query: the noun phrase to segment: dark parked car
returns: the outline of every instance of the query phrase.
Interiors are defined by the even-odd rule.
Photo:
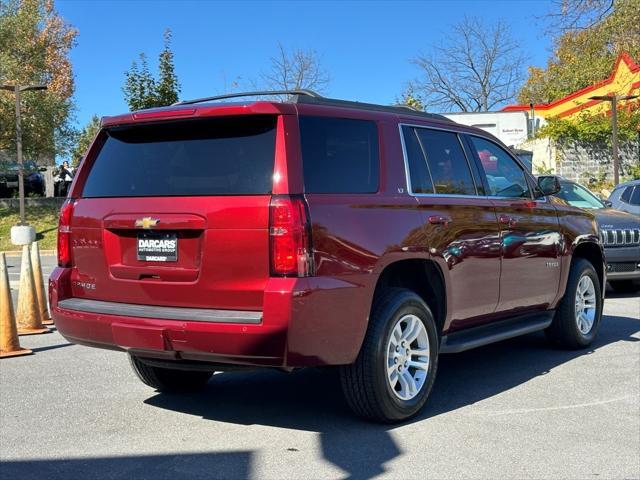
[[[604,256],[594,216],[553,196],[560,188],[557,176],[534,179],[506,146],[480,129],[460,125],[441,116],[399,108],[328,99],[306,91],[292,93],[288,102],[257,101],[210,103],[228,97],[215,97],[103,119],[100,133],[79,168],[61,213],[58,237],[58,266],[50,276],[49,291],[53,318],[59,331],[72,343],[126,351],[140,380],[161,391],[185,391],[205,386],[214,371],[261,366],[286,370],[310,366],[338,366],[347,403],[362,417],[395,422],[418,413],[434,385],[439,354],[457,352],[543,329],[553,343],[571,349],[588,347],[598,334],[604,299]]]
[[[18,166],[17,162],[0,162],[0,197],[12,197],[18,190]],[[38,166],[33,162],[27,161],[23,163],[24,173],[24,182],[25,194],[29,194],[44,195],[45,188],[43,175],[41,174]]]
[[[604,246],[607,265],[607,279],[612,287],[617,291],[624,292],[631,292],[640,290],[640,216],[611,208],[610,202],[602,201],[581,185],[562,179],[561,184],[561,191],[556,195],[565,200],[571,205],[592,210],[599,224],[601,240]]]

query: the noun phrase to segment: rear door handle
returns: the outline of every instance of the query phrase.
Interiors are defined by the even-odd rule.
[[[448,224],[452,222],[452,220],[450,217],[441,215],[432,215],[428,217],[428,221],[430,224],[447,226]]]
[[[499,222],[502,224],[510,226],[508,227],[513,227],[517,224],[517,220],[512,217],[508,215],[503,214],[499,216]]]

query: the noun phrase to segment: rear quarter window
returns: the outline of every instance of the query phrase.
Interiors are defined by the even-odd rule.
[[[267,194],[271,192],[275,155],[276,116],[246,116],[133,125],[111,128],[105,132],[106,138],[91,167],[81,195],[86,198],[97,197],[192,196],[219,195]]]
[[[310,193],[376,193],[379,185],[379,154],[378,131],[376,123],[372,121],[323,117],[301,116],[299,120],[305,192]]]
[[[632,191],[633,191],[633,186],[629,186],[631,187],[626,187],[621,196],[621,200],[626,203],[630,203]]]

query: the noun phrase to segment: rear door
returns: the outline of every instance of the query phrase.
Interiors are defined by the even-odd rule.
[[[478,325],[489,320],[498,303],[500,271],[500,233],[493,204],[482,195],[481,187],[476,181],[462,144],[457,133],[406,125],[402,125],[402,131],[410,183],[410,191],[418,200],[423,218],[421,237],[426,247],[435,258],[440,258],[449,281],[451,326],[452,330]]]
[[[557,297],[561,271],[561,236],[556,209],[544,198],[534,199],[526,174],[520,164],[504,149],[497,144],[485,138],[470,135],[467,140],[484,177],[485,189],[495,208],[500,226],[502,249],[502,266],[500,282],[500,298],[497,311],[506,311],[548,306]]]
[[[277,116],[239,116],[110,127],[102,133],[79,174],[81,194],[76,200],[72,222],[73,296],[99,300],[152,305],[257,310],[262,306],[264,287],[269,276],[269,206],[274,167]]]

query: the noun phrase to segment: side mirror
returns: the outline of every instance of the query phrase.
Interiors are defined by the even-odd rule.
[[[602,199],[604,200],[601,200],[603,204],[606,208],[612,208],[613,204],[611,201]]]
[[[556,193],[560,192],[561,188],[559,177],[551,175],[547,176],[539,176],[537,180],[538,186],[543,195],[547,196],[556,194]]]

